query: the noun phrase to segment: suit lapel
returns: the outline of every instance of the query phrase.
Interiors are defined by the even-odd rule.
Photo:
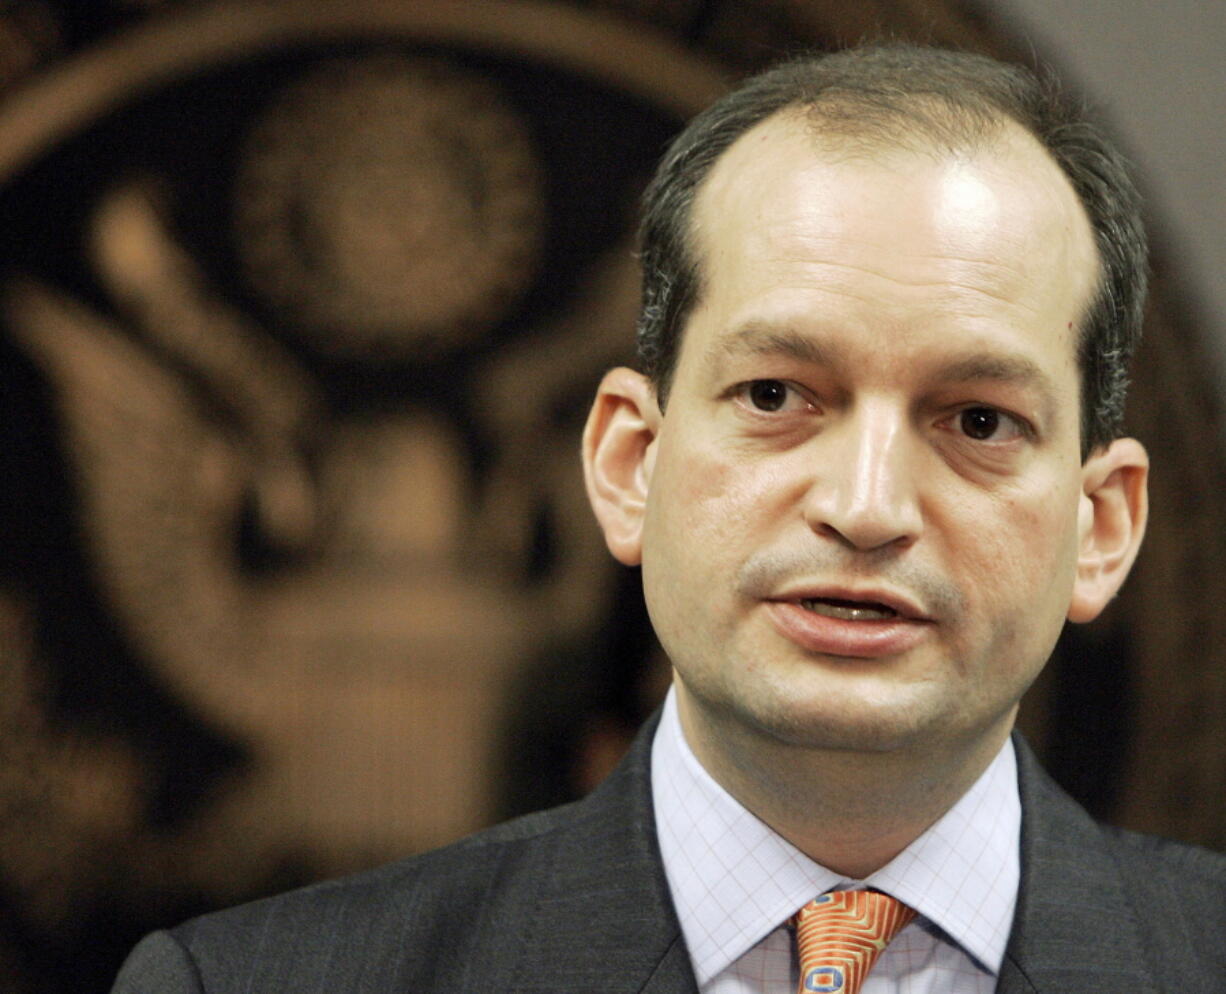
[[[502,990],[538,994],[598,990],[612,994],[644,992],[651,994],[697,994],[697,988],[670,896],[657,845],[650,785],[650,747],[656,724],[654,719],[639,735],[624,763],[601,787],[575,809],[578,814],[552,845],[531,920],[524,932],[511,980]]]
[[[1124,990],[1159,990],[1143,956],[1143,932],[1116,865],[1097,824],[1049,779],[1023,741],[1016,737],[1023,816],[1021,848],[1021,882],[1015,920],[997,988],[999,994],[1053,994],[1075,990],[1081,994],[1114,994]]]

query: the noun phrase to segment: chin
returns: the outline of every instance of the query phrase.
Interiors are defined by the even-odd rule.
[[[792,747],[813,750],[867,753],[888,753],[902,751],[914,745],[922,736],[919,730],[884,716],[840,715],[798,719],[785,723],[780,723],[766,731],[779,741]]]
[[[789,747],[817,750],[882,753],[905,750],[943,735],[949,729],[951,716],[947,708],[934,707],[934,702],[923,702],[912,699],[876,700],[830,694],[806,703],[792,697],[761,701],[746,715],[759,732]]]

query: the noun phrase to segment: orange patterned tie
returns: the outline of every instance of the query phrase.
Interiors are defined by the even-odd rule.
[[[901,929],[915,917],[916,912],[892,897],[875,891],[856,890],[831,892],[820,896],[803,907],[794,915],[801,968],[798,994],[812,994],[816,992],[838,992],[842,994],[858,994],[866,976],[880,954]]]

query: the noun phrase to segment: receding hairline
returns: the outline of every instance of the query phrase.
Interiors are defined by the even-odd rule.
[[[790,116],[809,125],[815,137],[829,144],[869,154],[895,149],[921,154],[931,152],[943,155],[977,151],[993,142],[1012,123],[1029,132],[1025,125],[1005,109],[975,94],[956,98],[943,94],[903,91],[878,93],[829,87],[812,99],[799,99],[783,106],[759,123],[781,116]]]
[[[755,134],[789,119],[805,129],[816,152],[832,162],[883,159],[893,154],[929,157],[934,160],[967,157],[1004,147],[1012,136],[1028,141],[1064,179],[1083,214],[1086,208],[1056,158],[1030,128],[1006,110],[981,98],[955,102],[941,94],[899,92],[880,96],[830,87],[811,99],[798,99],[779,107],[740,134],[719,153],[695,188],[686,221],[685,248],[697,275],[702,278],[693,238],[699,203],[730,152]]]
[[[798,100],[782,106],[754,124],[723,149],[694,190],[684,229],[684,254],[693,274],[694,293],[686,320],[678,330],[677,355],[684,345],[685,326],[705,294],[705,268],[698,235],[708,191],[729,153],[753,135],[791,120],[802,127],[816,154],[830,162],[881,161],[893,155],[927,157],[935,161],[972,157],[996,150],[1004,152],[1012,142],[1020,142],[1041,155],[1066,190],[1085,227],[1085,234],[1096,266],[1074,325],[1074,350],[1106,279],[1105,265],[1086,206],[1059,161],[1027,125],[1002,108],[982,100],[957,104],[937,94],[891,94],[888,103],[867,102],[860,92],[824,90],[814,101]],[[856,112],[869,104],[872,112],[860,117]],[[662,394],[666,394],[671,383],[656,384]]]

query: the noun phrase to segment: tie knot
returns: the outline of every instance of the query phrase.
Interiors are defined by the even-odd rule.
[[[801,968],[799,992],[803,994],[818,992],[838,992],[842,994],[857,994],[865,977],[884,948],[916,915],[915,911],[894,898],[876,891],[853,890],[825,893],[799,909],[794,917]]]

